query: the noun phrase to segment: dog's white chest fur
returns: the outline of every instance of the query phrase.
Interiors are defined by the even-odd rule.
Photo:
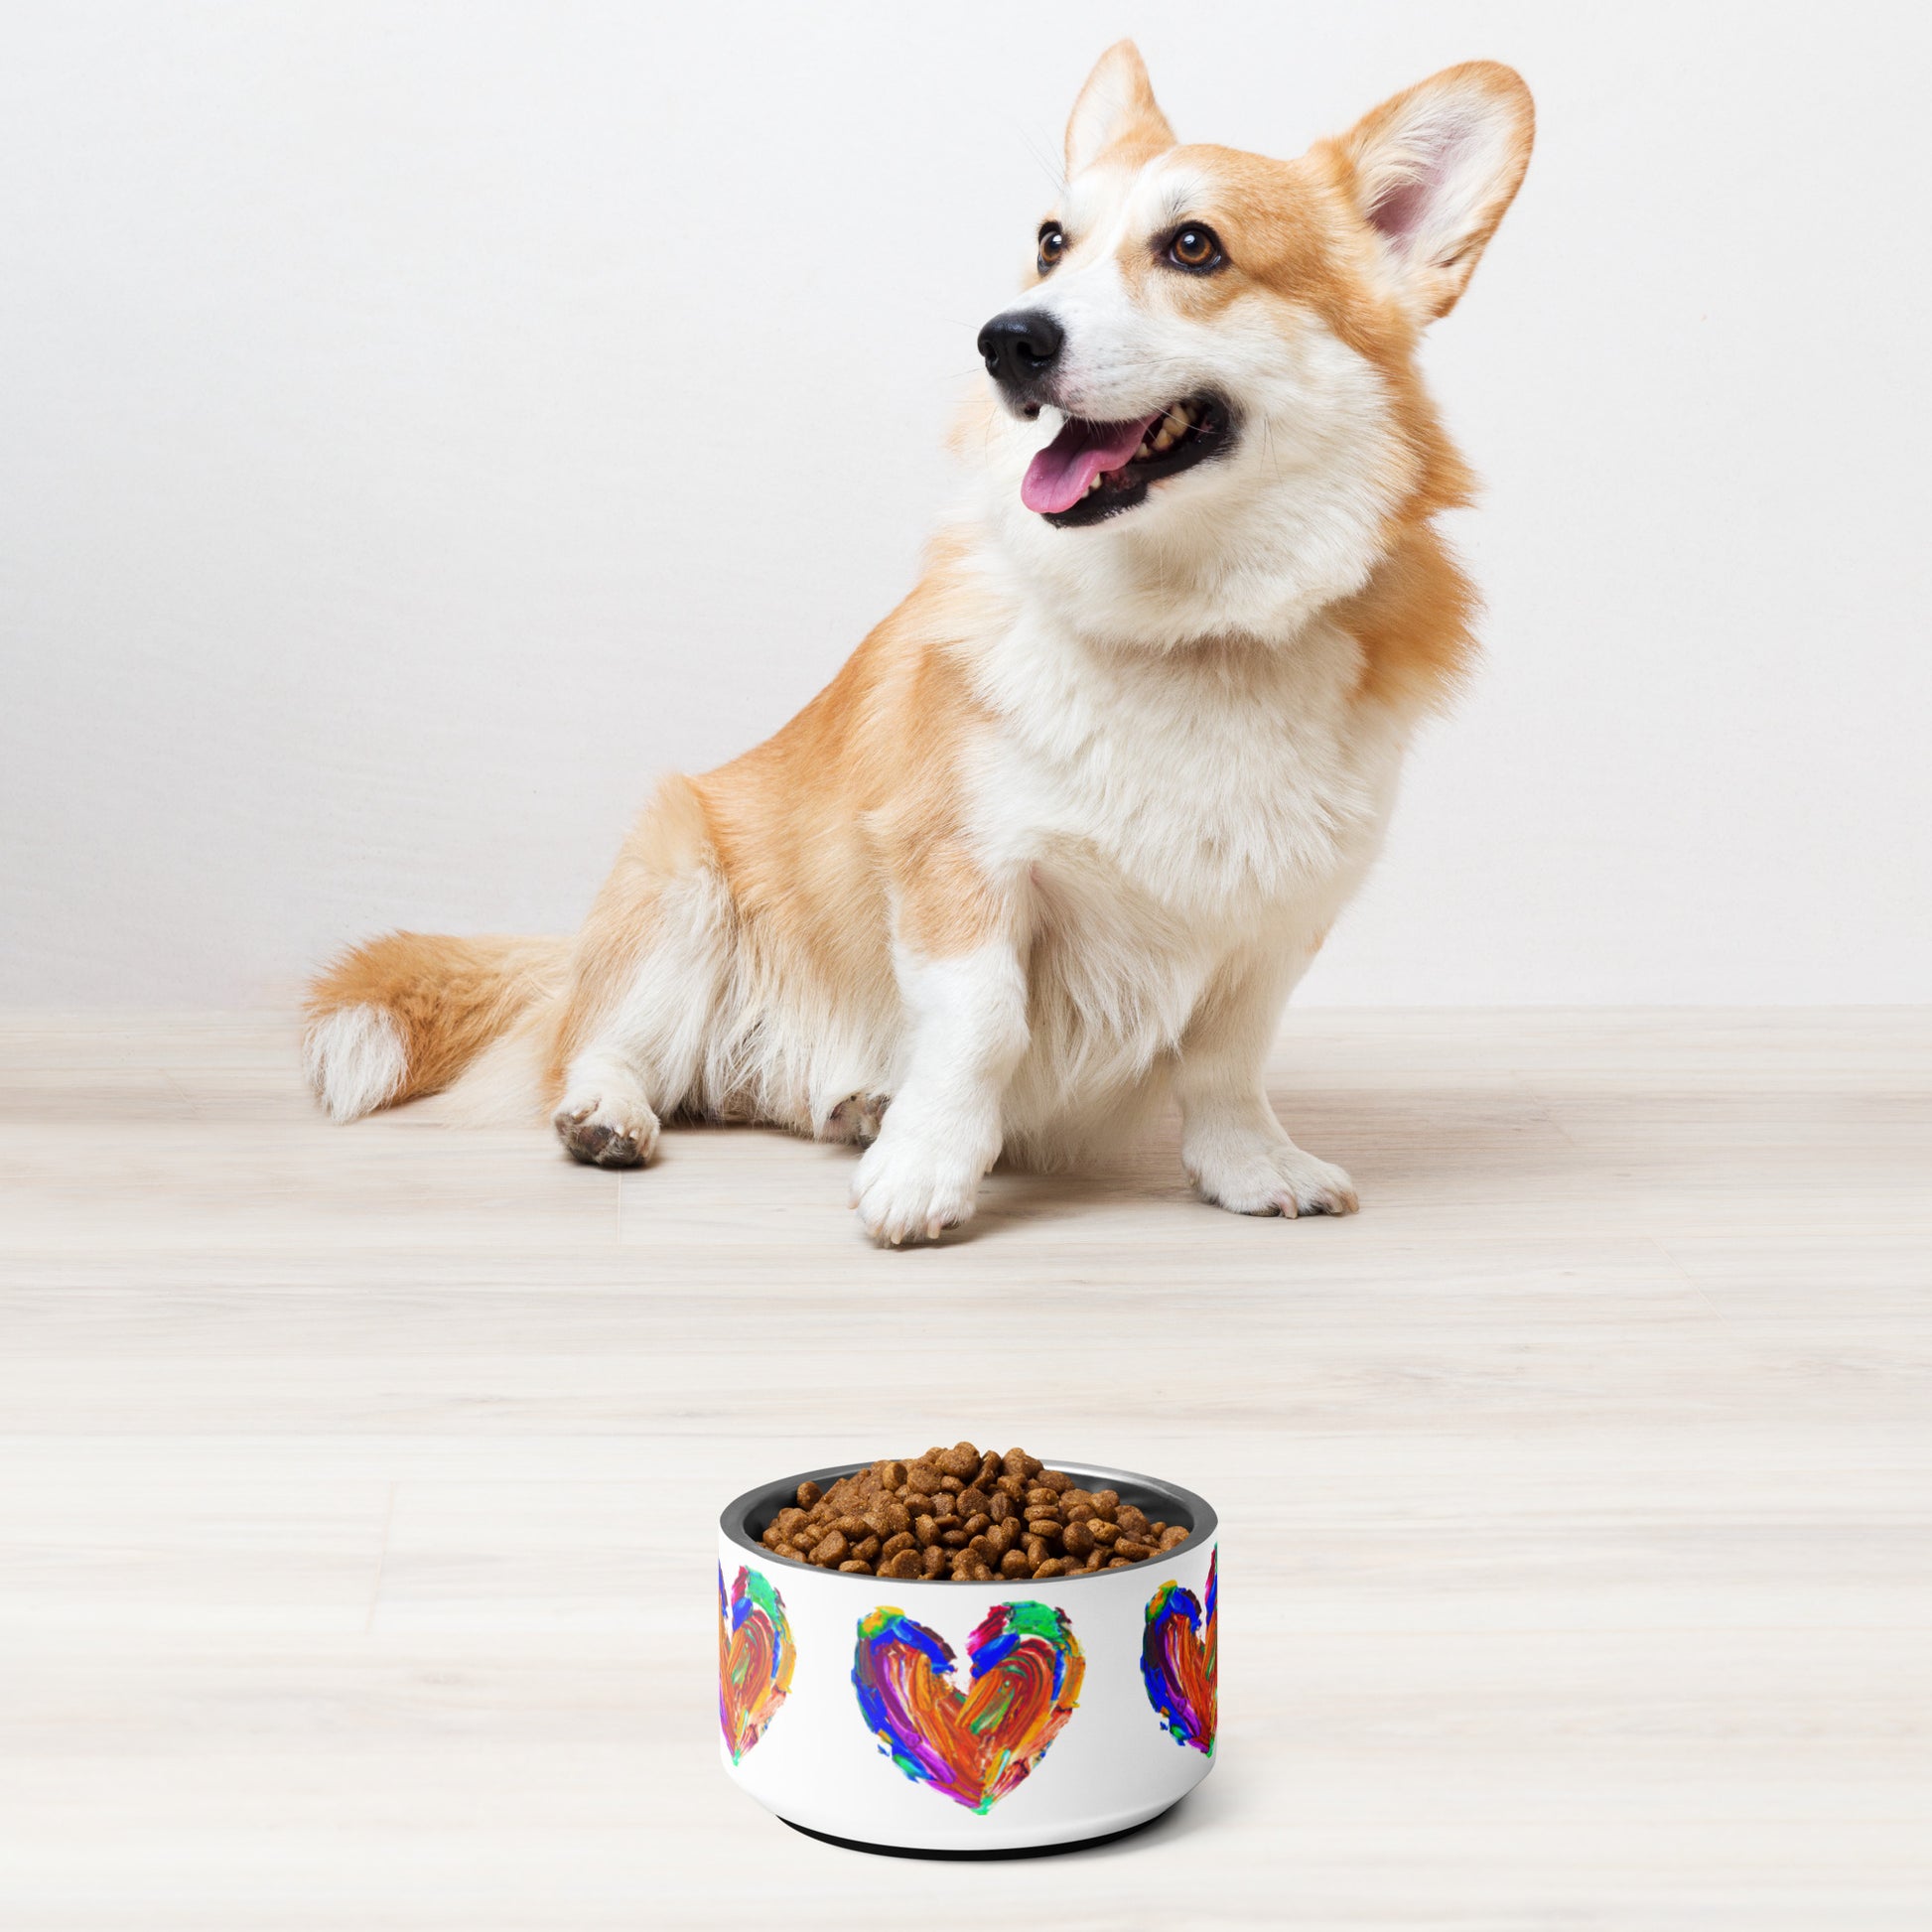
[[[1316,622],[1286,647],[1233,638],[1167,652],[1098,647],[1035,619],[1023,619],[983,651],[975,683],[996,714],[973,775],[975,841],[996,875],[1027,869],[1033,886],[1035,941],[1031,965],[1034,1041],[1013,1094],[1020,1132],[1049,1114],[1111,1104],[1176,1045],[1211,983],[1236,960],[1276,961],[1292,981],[1374,856],[1393,798],[1402,748],[1401,727],[1384,708],[1359,703],[1359,646],[1337,627]]]
[[[1174,651],[1111,650],[1023,619],[985,654],[978,682],[1000,719],[975,783],[976,829],[996,866],[1024,859],[1051,874],[1055,857],[1102,861],[1119,874],[1119,883],[1191,919],[1241,923],[1314,897],[1355,867],[1386,816],[1400,755],[1400,735],[1386,710],[1359,705],[1360,650],[1345,632],[1317,621],[1287,647],[1231,639]]]

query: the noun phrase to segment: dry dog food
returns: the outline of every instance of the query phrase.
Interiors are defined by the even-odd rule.
[[[1092,1490],[1017,1448],[1003,1454],[963,1442],[950,1449],[933,1449],[911,1461],[885,1459],[837,1480],[824,1490],[809,1480],[762,1531],[761,1542],[777,1556],[812,1566],[888,1578],[987,1582],[1003,1579],[1039,1579],[1132,1566],[1186,1540],[1189,1529],[1150,1518],[1111,1489]]]

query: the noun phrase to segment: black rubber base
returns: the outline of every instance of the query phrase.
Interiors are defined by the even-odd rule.
[[[953,1849],[929,1849],[856,1841],[808,1828],[784,1818],[780,1821],[801,1834],[844,1849],[878,1856],[938,1861],[1005,1861],[1063,1855],[1115,1842],[1148,1829],[1173,1809],[1172,1805],[1149,1818],[1116,1831],[1071,1841],[1015,1848]]]

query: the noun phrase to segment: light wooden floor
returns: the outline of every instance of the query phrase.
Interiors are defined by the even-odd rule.
[[[1297,1137],[1353,1170],[1365,1210],[1348,1221],[1244,1222],[1190,1202],[1166,1145],[1085,1185],[995,1177],[975,1238],[933,1252],[873,1253],[844,1209],[849,1155],[749,1132],[674,1135],[659,1169],[622,1178],[568,1167],[542,1133],[460,1134],[405,1115],[335,1130],[308,1110],[283,1027],[257,1018],[15,1020],[0,1043],[0,1926],[46,1928],[963,1926],[1905,1929],[1932,1926],[1932,1011],[1847,1014],[1311,1014],[1293,1021],[1275,1088]],[[972,1868],[869,1861],[788,1835],[715,1769],[713,1520],[723,1500],[769,1473],[961,1436],[1170,1473],[1215,1498],[1223,1514],[1223,1759],[1206,1786],[1155,1834],[1070,1861]]]

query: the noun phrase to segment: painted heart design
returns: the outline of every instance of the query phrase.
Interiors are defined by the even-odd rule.
[[[728,1598],[721,1568],[719,1572],[719,1715],[725,1742],[735,1764],[759,1740],[787,1695],[797,1655],[780,1595],[761,1573],[741,1567]]]
[[[904,1775],[983,1815],[1030,1775],[1076,1708],[1085,1662],[1064,1612],[1036,1600],[995,1605],[969,1639],[970,1681],[963,1690],[953,1682],[955,1655],[939,1635],[895,1607],[881,1606],[859,1622],[853,1676],[861,1712],[886,1753]]]
[[[1217,1717],[1217,1549],[1209,1561],[1204,1633],[1200,1603],[1192,1592],[1173,1583],[1163,1584],[1147,1605],[1141,1666],[1149,1698],[1161,1722],[1178,1743],[1213,1756]]]

